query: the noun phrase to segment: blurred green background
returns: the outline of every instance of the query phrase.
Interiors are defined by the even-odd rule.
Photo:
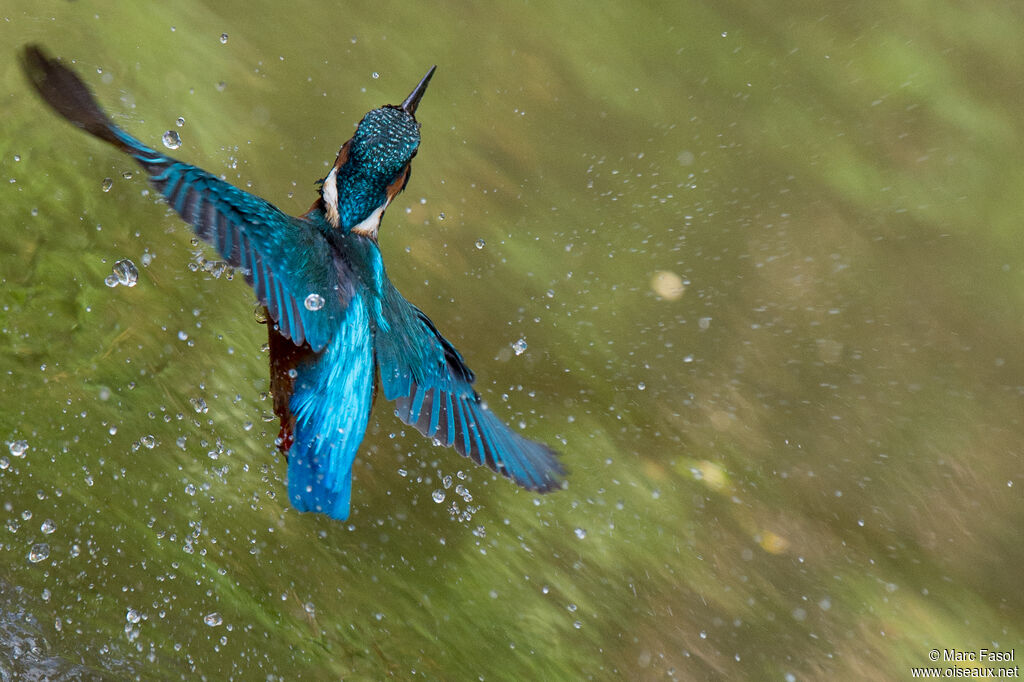
[[[1016,2],[443,3],[6,2],[0,17],[0,441],[0,678],[5,679],[825,679],[907,679],[933,648],[1024,650],[1024,498],[1024,236],[1021,232],[1024,76],[1024,13]],[[120,125],[153,146],[171,129],[184,141],[175,154],[299,214],[365,110],[401,100],[432,63],[439,69],[420,108],[423,142],[408,189],[386,215],[380,240],[391,278],[463,352],[492,408],[526,434],[557,446],[571,472],[568,489],[541,499],[406,430],[380,400],[356,464],[352,517],[343,524],[289,508],[268,391],[264,328],[254,322],[254,299],[153,195],[129,160],[53,116],[29,91],[17,67],[17,47],[36,40],[76,67]],[[138,286],[109,288],[103,280],[122,257],[139,266]]]

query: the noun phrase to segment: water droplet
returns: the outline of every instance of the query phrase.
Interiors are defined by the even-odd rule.
[[[227,33],[222,33],[220,36],[220,41],[222,44],[226,44],[228,42],[229,36]]]
[[[179,134],[173,130],[168,130],[162,135],[162,140],[165,147],[172,150],[178,149],[181,145],[181,139]]]
[[[28,555],[29,562],[38,563],[48,558],[51,549],[47,543],[37,543],[32,546]]]
[[[439,213],[438,218],[439,221],[443,221],[446,219],[446,215],[444,212],[440,212],[442,213]]]
[[[485,246],[485,241],[482,239],[477,239],[475,243],[476,248],[479,250],[479,249],[483,249]]]
[[[379,79],[380,75],[379,73],[375,71],[371,74],[373,79]]]
[[[196,492],[196,488],[194,484],[190,483],[185,486],[184,492],[190,496],[194,496]]]
[[[223,622],[222,616],[217,612],[213,612],[204,616],[204,623],[209,626],[212,627],[220,626]]]
[[[154,436],[148,434],[141,437],[140,441],[142,445],[149,449],[155,448],[156,444],[156,440]]]
[[[129,623],[136,624],[141,621],[141,614],[133,608],[128,608],[126,614],[126,621]]]
[[[216,85],[216,89],[221,92],[225,90],[227,84],[223,81],[221,81]]]
[[[288,370],[287,374],[289,378],[293,379],[297,378],[298,374],[298,373],[297,369],[293,368],[292,368]]]
[[[17,440],[9,443],[9,450],[11,454],[16,457],[23,458],[29,446],[28,442],[25,440]]]
[[[103,180],[101,187],[103,192],[108,192],[112,189],[113,183],[112,178],[108,177]]]
[[[444,491],[440,489],[435,489],[432,494],[432,497],[435,502],[439,504],[445,501],[445,495]]]
[[[643,391],[647,388],[645,382],[639,382],[637,386],[638,390]]]
[[[588,532],[584,529],[578,527],[574,529],[575,536],[579,539],[585,539]]]
[[[41,532],[44,534],[51,534],[55,531],[57,527],[55,522],[51,519],[46,519],[41,525]]]
[[[112,273],[104,280],[107,286],[114,287],[120,284],[129,287],[133,287],[137,284],[138,270],[132,261],[128,259],[121,259],[116,262],[112,268]]]
[[[131,180],[133,177],[133,172],[131,171],[125,171],[122,173],[122,177],[126,180]]]
[[[305,299],[304,304],[307,309],[311,311],[319,311],[323,306],[325,301],[323,297],[316,293],[310,293]]]
[[[185,123],[185,118],[183,117],[179,117],[176,119],[176,123],[178,127],[182,127]]]
[[[712,317],[701,317],[698,321],[698,327],[701,331],[706,330],[710,327],[712,321]]]
[[[9,468],[10,464],[10,460],[5,456],[0,457],[0,470],[5,470]]]
[[[517,356],[520,355],[526,351],[528,347],[524,339],[520,338],[512,344],[512,348]]]
[[[196,413],[204,414],[208,412],[208,407],[206,401],[201,397],[194,397],[189,399],[189,401],[193,408]]]

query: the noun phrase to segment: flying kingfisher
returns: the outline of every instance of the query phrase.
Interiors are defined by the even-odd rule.
[[[420,145],[420,126],[414,115],[436,67],[431,68],[401,105],[387,105],[365,114],[351,139],[343,144],[310,209],[300,217],[288,216],[269,202],[239,189],[205,171],[151,149],[115,125],[77,75],[34,44],[22,51],[22,67],[32,85],[51,107],[70,122],[133,157],[170,206],[231,265],[241,270],[268,316],[271,390],[282,430],[276,443],[287,456],[289,498],[297,510],[319,512],[342,521],[349,516],[353,462],[365,432],[379,383],[386,399],[396,403],[396,416],[425,435],[502,474],[528,490],[544,492],[560,489],[565,472],[553,449],[515,433],[488,409],[472,386],[476,378],[459,353],[420,309],[406,300],[389,281],[377,241],[383,213],[409,181],[411,163]]]

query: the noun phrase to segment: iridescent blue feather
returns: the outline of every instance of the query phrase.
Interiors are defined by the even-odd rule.
[[[298,366],[290,408],[295,418],[294,442],[289,453],[288,484],[290,501],[299,510],[325,513],[338,520],[347,519],[349,512],[353,460],[365,433],[372,401],[374,370],[373,348],[366,305],[361,296],[353,299],[336,334],[323,353]]]
[[[223,258],[234,267],[239,268],[284,335],[298,345],[307,342],[316,351],[327,344],[336,329],[351,291],[344,291],[335,273],[325,238],[315,225],[303,219],[288,216],[267,201],[237,188],[205,171],[167,156],[147,146],[115,125],[95,101],[85,85],[72,71],[45,56],[37,47],[29,46],[23,54],[23,67],[41,96],[69,121],[117,147],[134,158],[148,173],[150,181],[179,215],[192,226],[198,236],[215,247]],[[310,293],[321,297],[324,306],[315,311],[307,309],[305,302]]]
[[[376,333],[375,343],[384,397],[396,403],[396,415],[404,422],[413,426],[423,434],[510,478],[523,487],[537,491],[558,489],[564,470],[553,450],[540,443],[524,438],[510,429],[484,404],[472,386],[475,378],[456,349],[442,336],[424,313],[404,299],[385,278],[380,319],[374,322],[379,327],[386,327],[387,333]]]

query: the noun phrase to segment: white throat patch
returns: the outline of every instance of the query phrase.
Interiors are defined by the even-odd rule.
[[[389,204],[390,199],[376,209],[366,218],[358,224],[352,227],[351,232],[376,240],[378,233],[383,213]]]
[[[322,195],[324,203],[326,216],[330,224],[337,229],[340,225],[340,217],[338,207],[337,176],[337,167],[334,167],[325,180],[322,189]]]

